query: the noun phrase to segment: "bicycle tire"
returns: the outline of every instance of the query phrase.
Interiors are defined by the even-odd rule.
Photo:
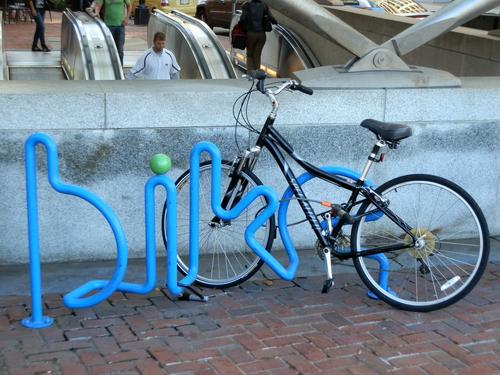
[[[392,205],[396,205],[404,190],[415,189],[417,184],[423,185],[418,187],[418,198],[421,198],[422,189],[439,188],[438,195],[432,194],[432,201],[424,201],[424,205],[413,208],[416,218],[416,226],[411,222],[406,222],[413,228],[414,234],[424,241],[418,244],[421,247],[383,253],[389,256],[389,287],[394,286],[396,294],[383,289],[376,280],[377,272],[370,273],[368,257],[354,257],[354,264],[358,274],[369,289],[382,300],[397,308],[410,311],[427,312],[443,308],[457,302],[468,294],[481,278],[488,261],[490,246],[489,233],[486,220],[480,208],[471,196],[457,184],[437,176],[417,174],[398,177],[385,183],[377,189],[377,193],[390,199],[390,209],[394,211]],[[384,227],[384,223],[375,223],[376,227],[372,227],[373,232],[366,231],[366,241],[362,245],[363,226],[368,227],[369,220],[362,219],[353,225],[351,233],[351,250],[358,252],[362,249],[368,249],[367,242],[371,238],[374,243],[382,241],[408,241],[410,237],[402,238]],[[461,204],[446,202],[447,211],[438,218],[440,227],[433,228],[434,216],[443,191],[456,197]],[[415,281],[409,283],[410,276],[404,281],[400,277],[403,269],[411,262],[413,257]],[[447,241],[444,222],[457,224],[459,231],[454,227],[453,236],[465,238],[459,239],[450,238],[456,242]],[[467,226],[469,222],[477,224],[477,245],[473,237],[469,238],[465,237],[475,235],[472,229],[460,230],[460,228]],[[406,213],[399,216],[406,221],[406,216],[410,216],[411,202],[405,202],[400,205]],[[365,202],[358,211],[358,216],[374,208],[369,202]],[[428,229],[423,225],[424,221],[419,222],[420,214],[433,213],[428,221]],[[419,299],[419,282],[421,295],[425,292],[425,296],[435,294],[435,301]],[[465,283],[459,273],[464,273],[469,266],[473,267]],[[468,263],[473,253],[477,246],[478,258],[474,264]],[[462,211],[471,213],[471,218],[459,215]],[[414,292],[405,290],[407,284],[409,288],[415,288]],[[457,275],[450,278],[456,268]],[[462,210],[453,216],[457,208]],[[414,300],[408,299],[414,293]]]
[[[231,279],[225,280],[217,280],[212,277],[208,277],[198,274],[195,283],[196,285],[209,288],[225,289],[234,286],[239,285],[251,278],[263,265],[263,261],[255,254],[251,252],[255,258],[240,274],[235,274]],[[266,249],[270,252],[276,235],[276,229],[275,218],[273,214],[267,222],[265,237],[259,241]],[[189,190],[189,180],[190,170],[186,170],[175,182],[178,195],[178,206],[180,206],[182,200],[181,191],[184,189]],[[204,191],[210,191],[210,186],[203,187],[201,184],[203,174],[211,171],[212,165],[211,161],[200,162],[200,193]],[[244,169],[240,174],[251,183],[249,187],[263,185],[261,181],[256,175],[249,171]],[[183,259],[182,250],[178,252],[177,265],[178,271],[185,276],[190,268],[187,265],[187,261]],[[162,221],[162,235],[165,246],[167,242],[166,233],[166,201],[163,208]],[[223,173],[222,178],[228,179],[228,172],[232,170],[232,162],[223,159],[222,164]],[[178,225],[178,236],[186,236],[186,230],[179,229]],[[180,209],[186,213],[190,213],[187,205]],[[204,255],[203,250],[204,243],[200,248],[200,255]],[[200,196],[200,211],[202,208],[202,199]],[[241,233],[241,241],[244,241],[244,233]],[[224,181],[222,181],[223,189],[220,191],[224,192]],[[208,202],[205,208],[210,207],[210,202]],[[203,242],[203,236],[200,236],[200,242]],[[260,202],[264,203],[265,199],[261,198]],[[200,214],[200,221],[203,220],[202,214]],[[250,252],[251,250],[245,244],[246,248]],[[242,257],[242,262],[247,258]],[[200,262],[200,270],[203,268]],[[233,222],[239,219],[238,217]]]

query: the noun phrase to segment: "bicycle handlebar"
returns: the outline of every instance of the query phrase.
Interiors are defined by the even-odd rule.
[[[291,91],[292,90],[300,91],[301,92],[308,95],[313,95],[314,91],[310,88],[301,84],[295,84],[290,87]]]
[[[301,84],[294,80],[291,80],[286,82],[281,86],[274,92],[268,92],[274,95],[277,95],[287,88],[293,91],[299,91],[305,94],[309,95],[313,95],[314,90],[308,87]],[[265,81],[267,76],[263,71],[257,70],[248,77],[259,82],[257,82],[257,90],[261,92],[262,94],[266,94]]]
[[[305,94],[309,95],[313,95],[314,91],[310,88],[301,84],[294,80],[290,80],[283,83],[283,84],[273,91],[270,89],[265,87],[265,80],[267,76],[264,72],[260,71],[255,71],[251,75],[247,77],[251,80],[256,80],[258,81],[256,86],[257,90],[263,94],[268,97],[271,102],[272,106],[272,110],[269,116],[274,119],[277,115],[279,104],[276,98],[283,90],[299,91]]]

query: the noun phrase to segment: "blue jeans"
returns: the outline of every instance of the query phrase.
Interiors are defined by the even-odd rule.
[[[37,47],[38,43],[39,39],[40,40],[42,49],[47,47],[47,46],[45,42],[45,32],[44,21],[45,9],[42,9],[36,8],[37,15],[34,18],[34,19],[36,23],[36,28],[33,41],[32,48]]]
[[[125,27],[123,26],[108,26],[109,29],[113,37],[118,52],[120,59],[122,67],[123,65],[123,60],[124,54],[123,50],[125,41]]]

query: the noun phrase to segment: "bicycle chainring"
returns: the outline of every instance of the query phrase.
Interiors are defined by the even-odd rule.
[[[350,237],[347,236],[341,233],[336,240],[331,240],[334,244],[334,249],[339,252],[351,252],[350,243]],[[315,247],[318,257],[324,262],[324,252],[320,242],[316,239]],[[333,263],[339,263],[342,261],[333,255],[332,260]]]

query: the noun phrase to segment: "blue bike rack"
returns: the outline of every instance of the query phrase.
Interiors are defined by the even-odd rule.
[[[190,203],[189,270],[184,279],[180,281],[180,285],[188,285],[195,281],[198,271],[199,245],[199,235],[198,231],[199,215],[199,175],[200,155],[205,152],[211,156],[212,162],[212,174],[211,207],[216,216],[224,220],[232,220],[236,218],[256,199],[262,196],[268,201],[265,209],[257,215],[247,228],[245,232],[245,239],[249,247],[281,278],[289,281],[293,279],[299,264],[299,258],[289,236],[284,238],[285,247],[289,260],[288,268],[283,267],[265,248],[256,241],[255,236],[256,231],[273,215],[278,206],[278,200],[274,191],[267,187],[261,186],[255,187],[248,192],[236,206],[229,210],[221,208],[221,158],[220,153],[216,146],[207,142],[201,142],[192,150],[190,160],[191,175],[190,196]]]
[[[167,288],[172,295],[179,296],[195,281],[199,266],[199,188],[200,158],[203,153],[208,153],[212,159],[211,200],[211,207],[215,215],[223,220],[234,220],[249,207],[252,202],[261,197],[266,199],[267,205],[254,219],[245,231],[245,240],[250,248],[281,278],[289,281],[294,278],[299,264],[299,259],[288,230],[286,214],[293,194],[289,187],[283,195],[278,212],[279,232],[289,259],[289,264],[286,268],[272,256],[255,238],[255,233],[278,210],[278,199],[273,190],[264,186],[253,187],[231,210],[226,210],[221,207],[221,156],[216,146],[207,142],[198,143],[191,152],[190,161],[191,174],[190,189],[189,267],[187,275],[181,280],[177,281],[176,190],[174,182],[163,174],[149,178],[145,186],[146,278],[144,285],[122,282],[126,272],[128,256],[127,240],[120,222],[110,207],[95,195],[79,187],[66,184],[59,180],[57,146],[48,135],[37,133],[29,137],[25,144],[26,189],[28,214],[28,231],[30,262],[32,315],[21,322],[27,328],[41,328],[50,326],[53,322],[52,318],[43,315],[37,188],[36,175],[36,146],[41,143],[47,151],[48,180],[53,189],[60,193],[77,197],[86,201],[96,208],[105,218],[113,232],[117,249],[117,259],[114,273],[110,280],[92,280],[65,295],[63,301],[66,307],[76,309],[92,307],[108,298],[116,291],[139,294],[146,294],[152,291],[156,284],[156,250],[155,189],[161,185],[167,192],[167,263],[166,272]],[[381,287],[394,293],[388,286],[389,266],[387,258],[382,253],[368,257],[377,261],[380,265],[379,280]],[[343,168],[326,167],[322,169],[328,173],[353,179],[360,177],[357,172]],[[297,178],[300,186],[315,177],[311,174],[305,173]],[[366,220],[378,220],[382,215],[372,214]],[[369,292],[369,297],[379,299],[373,293]],[[366,185],[373,186],[371,182],[367,180]],[[336,218],[331,221],[335,225]]]
[[[252,189],[235,207],[226,212],[220,205],[221,158],[219,150],[211,143],[203,142],[197,145],[191,153],[191,169],[192,173],[190,196],[190,269],[185,278],[177,282],[176,191],[174,182],[163,174],[150,178],[145,186],[146,269],[146,280],[144,284],[136,284],[123,282],[127,267],[128,251],[126,237],[120,222],[110,207],[95,195],[79,187],[65,184],[59,180],[57,146],[48,135],[37,133],[29,137],[25,144],[26,187],[27,195],[29,252],[30,256],[32,315],[21,322],[26,328],[41,328],[50,326],[53,322],[52,318],[43,315],[42,289],[40,263],[40,252],[36,171],[36,145],[41,144],[47,149],[48,180],[53,189],[60,193],[79,197],[92,205],[105,217],[113,232],[117,247],[117,260],[114,273],[110,281],[92,280],[65,295],[62,302],[69,308],[77,309],[91,307],[103,301],[116,291],[140,294],[148,294],[156,286],[156,256],[155,189],[159,186],[163,186],[167,193],[167,288],[172,295],[179,296],[195,281],[198,272],[199,242],[198,224],[199,218],[199,167],[200,155],[206,151],[212,158],[212,189],[211,196],[213,213],[224,220],[234,220],[256,199],[263,196],[267,202],[265,209],[257,215],[245,231],[245,239],[251,249],[257,253],[281,278],[288,280],[292,280],[298,267],[298,255],[291,244],[285,248],[290,260],[289,268],[285,268],[256,241],[255,233],[274,213],[278,206],[278,200],[275,193],[269,188],[260,186]]]
[[[162,185],[167,191],[167,205],[168,219],[171,224],[168,228],[167,263],[167,288],[173,295],[180,295],[183,290],[178,284],[176,278],[177,273],[176,264],[177,255],[176,250],[176,193],[174,183],[165,176],[158,176],[150,178],[145,187],[146,257],[146,282],[142,285],[122,282],[126,272],[128,253],[126,237],[120,222],[110,207],[95,195],[79,187],[62,183],[59,178],[57,145],[47,135],[39,133],[29,137],[25,144],[26,189],[27,193],[28,223],[28,231],[30,263],[32,315],[21,322],[27,328],[41,328],[50,326],[53,322],[52,318],[43,316],[40,258],[37,188],[36,177],[36,156],[35,149],[36,145],[41,144],[46,148],[47,154],[48,180],[53,189],[60,193],[79,197],[92,205],[105,217],[113,232],[117,247],[117,260],[113,276],[110,281],[98,280],[93,280],[68,293],[63,299],[65,305],[69,308],[79,309],[93,306],[103,301],[116,291],[144,294],[149,293],[154,287],[156,283],[156,247],[155,224],[155,207],[154,192],[156,187]],[[97,292],[91,296],[83,297],[92,292]]]
[[[125,275],[127,260],[127,245],[126,238],[119,220],[109,207],[96,196],[80,188],[62,183],[59,179],[57,146],[49,137],[43,134],[33,134],[25,144],[25,151],[26,185],[28,216],[28,228],[30,263],[32,310],[32,316],[21,321],[27,328],[40,328],[50,326],[53,322],[52,318],[43,316],[40,263],[38,211],[36,177],[36,159],[35,148],[38,143],[45,146],[47,153],[48,179],[53,189],[60,193],[77,196],[85,200],[95,207],[105,217],[113,232],[117,246],[117,265],[111,280],[103,284],[99,283],[100,291],[94,295],[80,302],[84,305],[89,305],[97,303],[106,299],[114,292]]]

